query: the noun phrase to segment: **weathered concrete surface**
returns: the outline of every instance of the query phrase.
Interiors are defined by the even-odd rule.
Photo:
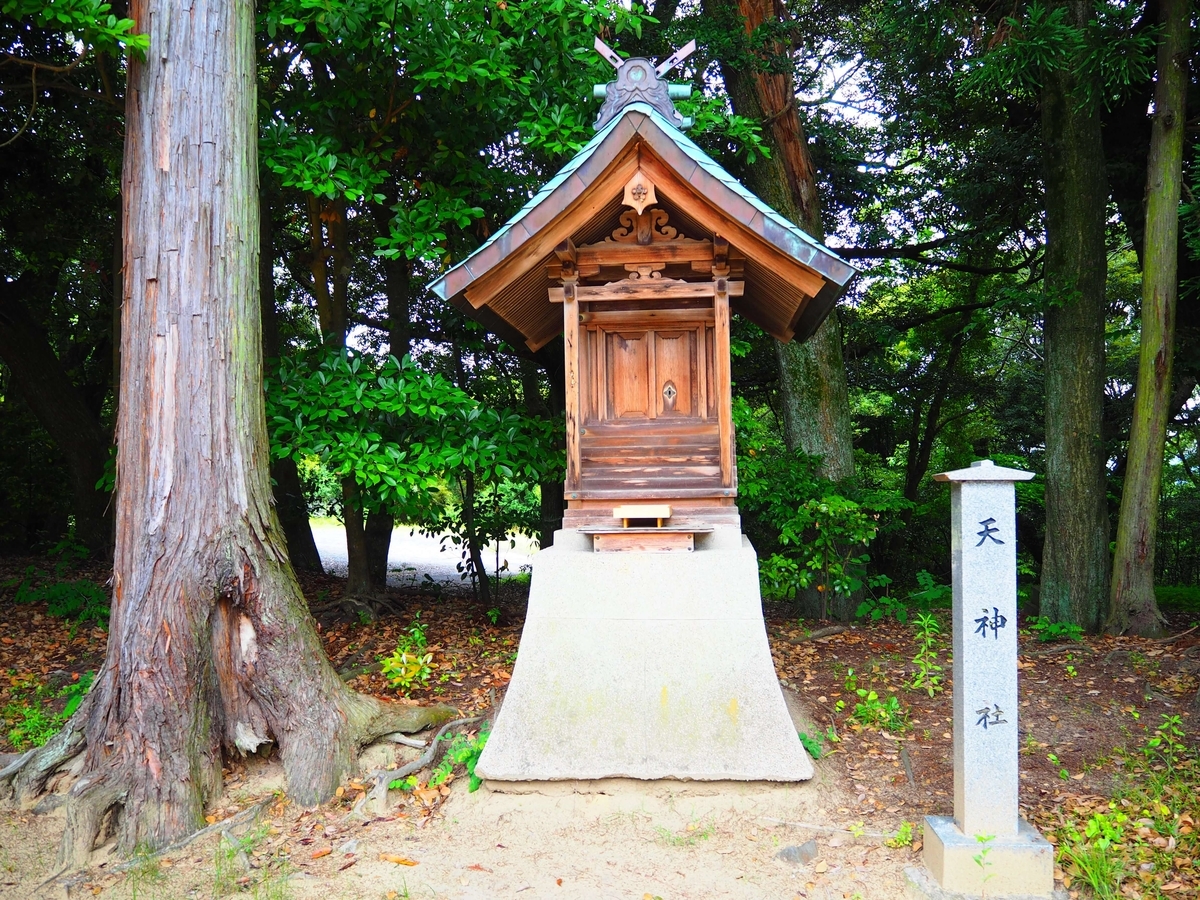
[[[979,897],[985,895],[990,898],[1051,898],[1054,894],[1053,847],[1034,827],[1019,819],[1016,834],[982,841],[974,835],[964,835],[950,817],[928,816],[925,821],[923,859],[929,875],[944,893],[925,895],[933,897]]]
[[[536,555],[527,616],[513,678],[476,772],[490,782],[605,778],[798,781],[811,778],[814,770],[791,723],[772,662],[762,614],[755,552],[738,533],[708,535],[695,552],[648,553],[642,552],[592,553],[588,537],[567,531],[557,533],[554,545]]]

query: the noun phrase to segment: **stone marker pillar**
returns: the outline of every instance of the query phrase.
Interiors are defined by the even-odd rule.
[[[1053,894],[1053,848],[1034,828],[1018,817],[1018,727],[1015,490],[1013,482],[1033,479],[1033,473],[996,466],[988,459],[963,469],[933,476],[951,485],[951,542],[953,581],[953,705],[954,817],[927,816],[923,856],[928,872],[908,869],[910,892],[926,896],[1050,898]]]

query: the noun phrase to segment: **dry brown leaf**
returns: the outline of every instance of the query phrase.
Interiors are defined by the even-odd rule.
[[[332,852],[332,847],[321,848],[323,849],[314,850],[311,854],[311,858],[315,860],[328,855]]]
[[[380,859],[384,861],[391,862],[398,865],[411,866],[417,866],[418,862],[396,854],[386,853],[380,853]]]

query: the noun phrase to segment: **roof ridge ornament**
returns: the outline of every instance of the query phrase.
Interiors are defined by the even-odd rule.
[[[593,86],[593,96],[605,98],[594,126],[598,132],[615,118],[625,106],[635,102],[647,103],[664,116],[672,125],[681,130],[689,128],[694,120],[682,116],[674,107],[671,99],[683,99],[691,95],[691,84],[671,84],[662,79],[665,74],[688,58],[697,49],[694,39],[656,66],[651,60],[638,57],[623,59],[598,36],[594,43],[594,49],[616,69],[616,79],[608,84]]]

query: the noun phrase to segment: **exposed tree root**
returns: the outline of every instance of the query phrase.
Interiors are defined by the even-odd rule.
[[[425,753],[417,760],[395,770],[376,770],[367,776],[367,780],[374,782],[374,786],[366,797],[359,801],[362,807],[373,806],[380,816],[386,813],[388,786],[394,781],[415,773],[435,763],[439,750],[442,749],[442,738],[452,728],[481,721],[485,716],[458,719],[444,724],[429,744]]]

